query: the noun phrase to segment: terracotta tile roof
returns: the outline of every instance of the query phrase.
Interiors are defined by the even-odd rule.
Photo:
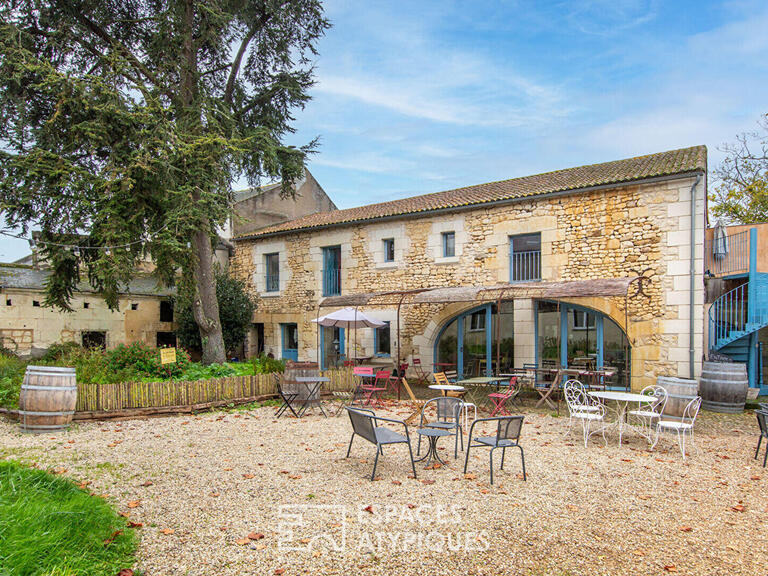
[[[597,186],[627,183],[652,178],[707,170],[707,153],[705,145],[604,163],[560,170],[541,174],[494,182],[341,210],[317,213],[263,229],[256,233],[235,239],[247,239],[296,231],[444,209],[460,208],[559,192],[572,191]]]

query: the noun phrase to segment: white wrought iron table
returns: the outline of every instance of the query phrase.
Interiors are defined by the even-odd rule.
[[[628,405],[634,402],[649,404],[655,400],[655,397],[636,393],[617,391],[590,391],[588,393],[591,397],[606,401],[611,401],[615,404],[616,420],[616,424],[619,434],[619,445],[621,446],[622,437]]]

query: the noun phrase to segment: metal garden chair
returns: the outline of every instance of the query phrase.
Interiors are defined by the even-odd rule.
[[[463,435],[460,416],[463,403],[461,399],[445,396],[441,396],[427,401],[422,407],[419,425],[420,428],[433,428],[447,430],[456,436],[455,443],[454,458],[457,458],[459,441],[461,441],[461,449],[464,450]],[[436,419],[429,422],[424,413],[433,406],[436,408]],[[419,437],[419,441],[417,445],[417,455],[420,455],[421,437]]]
[[[668,396],[666,389],[656,385],[651,385],[644,388],[641,392],[642,395],[646,395],[654,398],[648,403],[638,403],[637,408],[628,412],[628,418],[633,418],[639,421],[641,426],[640,433],[650,441],[652,431],[655,425],[660,419],[667,402]]]
[[[701,406],[702,398],[699,395],[688,403],[684,409],[683,414],[680,420],[668,420],[660,419],[656,424],[656,438],[651,448],[653,450],[658,442],[661,430],[671,430],[676,432],[679,445],[684,461],[686,457],[685,448],[685,437],[687,433],[690,438],[690,442],[695,448],[694,439],[694,427],[695,421]]]
[[[574,420],[581,422],[585,449],[587,446],[589,437],[594,433],[601,432],[605,443],[607,444],[604,425],[598,430],[590,432],[593,423],[604,423],[606,412],[605,406],[600,403],[587,394],[582,384],[578,380],[572,379],[565,382],[563,386],[563,394],[565,398],[569,413],[569,422],[567,434],[570,434]]]
[[[768,439],[768,410],[756,410],[755,413],[758,423],[760,435],[755,453],[755,459],[757,459],[763,438]],[[766,444],[766,449],[763,462],[763,467],[766,468],[766,462],[768,459],[768,440]]]
[[[523,476],[523,481],[527,480],[523,448],[519,443],[524,416],[520,415],[477,419],[471,425],[465,459],[464,472],[466,474],[471,447],[491,447],[489,456],[490,468],[490,483],[493,484],[493,452],[497,449],[502,449],[502,456],[500,469],[503,469],[506,448],[516,448],[520,449]],[[496,434],[492,436],[473,437],[474,427],[481,422],[497,422]]]
[[[348,458],[350,454],[353,441],[356,435],[376,446],[376,454],[371,479],[374,480],[379,457],[383,452],[383,445],[403,443],[408,445],[409,452],[414,478],[417,477],[407,425],[404,421],[376,416],[372,410],[353,407],[345,407],[349,415],[353,431],[346,456]],[[378,426],[379,421],[402,425],[405,430],[405,435],[383,426]]]
[[[278,394],[282,400],[282,404],[275,413],[277,419],[284,414],[285,411],[289,409],[297,419],[299,416],[292,406],[292,404],[298,396],[298,392],[289,392],[284,390],[281,384],[281,375],[278,373],[274,373],[273,377],[276,389]]]

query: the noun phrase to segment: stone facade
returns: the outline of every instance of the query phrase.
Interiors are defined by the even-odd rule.
[[[22,287],[10,287],[6,285],[2,287],[0,299],[0,343],[6,348],[23,356],[40,354],[53,344],[63,342],[75,342],[82,345],[84,336],[90,333],[103,333],[106,347],[112,348],[120,344],[141,341],[153,346],[158,345],[158,337],[173,338],[175,327],[173,322],[161,321],[160,302],[168,300],[168,294],[122,294],[119,300],[119,310],[110,310],[99,294],[78,291],[71,301],[72,312],[64,312],[44,306],[45,295],[42,285],[38,288]],[[33,270],[24,270],[25,273],[37,273]],[[2,271],[8,271],[10,267],[5,267]]]
[[[268,237],[237,241],[232,271],[244,279],[259,303],[253,321],[265,324],[265,350],[280,356],[280,323],[297,322],[299,330],[299,359],[316,360],[318,337],[312,319],[316,317],[322,292],[323,247],[339,245],[342,253],[341,294],[447,286],[485,286],[510,281],[510,237],[528,233],[541,233],[541,278],[546,281],[645,276],[643,293],[632,297],[637,285],[630,286],[629,310],[625,310],[625,298],[574,298],[566,301],[603,312],[626,331],[632,347],[632,388],[640,388],[655,381],[657,375],[689,376],[689,314],[696,320],[693,342],[697,375],[703,351],[703,248],[706,202],[706,180],[698,184],[695,208],[696,242],[690,247],[691,219],[690,193],[696,177],[686,176],[555,196],[542,196],[450,212],[413,214],[385,221],[371,221],[321,229],[288,232]],[[472,304],[405,306],[401,316],[401,355],[406,361],[416,354],[430,367],[436,336],[447,321]],[[535,362],[535,305],[531,299],[519,299],[514,302],[515,364]],[[263,280],[264,253],[280,253],[280,291],[266,294]],[[367,307],[365,312],[391,322],[394,356],[396,319],[394,308],[378,309]],[[442,233],[455,232],[455,256],[442,256]],[[371,353],[373,344],[370,330],[361,330],[358,352]],[[689,306],[691,248],[695,253],[694,310]],[[383,239],[395,239],[395,261],[384,262]]]

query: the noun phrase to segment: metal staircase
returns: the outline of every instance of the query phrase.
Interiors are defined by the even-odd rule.
[[[749,280],[721,296],[713,303],[709,311],[709,349],[727,355],[735,361],[747,363],[750,382],[750,386],[758,386],[759,376],[756,364],[757,332],[762,328],[768,326],[768,274],[752,272],[749,276]]]

